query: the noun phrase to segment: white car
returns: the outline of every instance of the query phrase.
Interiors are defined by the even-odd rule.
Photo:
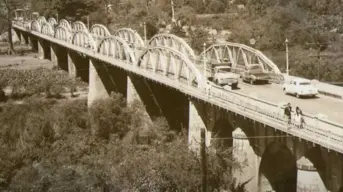
[[[299,97],[306,96],[315,97],[318,93],[318,89],[312,85],[310,80],[302,79],[293,79],[288,82],[286,82],[283,86],[283,90],[288,94],[294,95],[299,98]]]

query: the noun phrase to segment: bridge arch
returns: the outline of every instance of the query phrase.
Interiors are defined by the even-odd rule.
[[[51,17],[48,19],[48,22],[53,28],[58,24],[55,18]]]
[[[148,43],[149,46],[164,46],[171,47],[175,49],[193,59],[195,58],[195,54],[193,50],[187,43],[185,40],[173,34],[170,34],[164,33],[162,34],[157,34],[151,38],[149,42]]]
[[[106,56],[118,59],[125,60],[129,63],[136,64],[136,59],[135,55],[133,51],[125,41],[119,37],[113,36],[109,36],[111,37],[107,37],[101,41],[98,47],[98,53],[100,53]]]
[[[37,19],[37,20],[39,23],[41,25],[46,22],[47,22],[46,18],[43,16],[39,16]]]
[[[90,33],[96,35],[96,36],[100,36],[104,37],[109,36],[111,35],[109,31],[106,26],[105,26],[101,24],[95,24],[91,27],[90,32]]]
[[[46,22],[42,24],[41,31],[42,34],[47,35],[53,37],[54,37],[54,31],[51,25],[49,24],[51,23]]]
[[[144,47],[144,42],[140,35],[134,30],[129,28],[120,28],[122,29],[118,29],[115,33],[115,36],[117,36],[127,41],[129,45],[133,45],[135,47]]]
[[[67,28],[60,25],[61,26],[57,26],[55,29],[54,38],[68,42],[72,42],[71,41],[72,36],[70,32]]]
[[[151,47],[145,50],[139,57],[137,62],[137,66],[144,69],[170,78],[186,84],[201,88],[204,88],[204,83],[203,78],[201,74],[191,61],[185,56],[181,53],[169,47],[155,46],[156,47]]]
[[[65,19],[61,19],[59,22],[59,26],[65,27],[67,30],[71,31],[72,29],[72,28],[69,22]]]
[[[259,169],[259,185],[260,189],[257,191],[271,191],[273,190],[277,192],[297,192],[297,170],[296,159],[286,145],[280,142],[274,141],[268,144],[266,149],[263,154],[262,157]]]
[[[35,20],[31,22],[31,27],[30,25],[31,29],[32,30],[37,32],[41,32],[41,26],[38,20]]]
[[[72,26],[72,30],[75,31],[81,31],[88,32],[88,30],[86,26],[83,22],[79,21],[77,21],[73,23]]]
[[[240,72],[244,71],[244,68],[252,64],[258,64],[266,71],[270,72],[271,74],[275,74],[275,79],[279,81],[284,81],[283,77],[279,69],[276,64],[267,57],[260,51],[243,44],[227,42],[225,43],[221,43],[212,45],[205,50],[205,51],[201,53],[201,57],[205,55],[207,60],[211,62],[215,62],[220,63],[228,61],[232,66],[234,68],[240,73]]]
[[[90,33],[89,33],[85,31],[75,31],[71,41],[72,45],[73,44],[81,47],[90,49],[95,50],[96,50],[96,44],[93,38]]]
[[[330,180],[328,180],[326,175],[327,171],[327,163],[323,157],[326,154],[323,154],[321,147],[317,146],[315,147],[311,147],[305,151],[304,155],[302,157],[297,160],[298,172],[298,180],[303,178],[307,178],[306,181],[311,180],[313,181],[311,183],[304,183],[303,181],[298,181],[298,188],[303,191],[309,190],[312,191],[327,191],[331,185],[327,182]],[[316,182],[312,183],[314,181]]]

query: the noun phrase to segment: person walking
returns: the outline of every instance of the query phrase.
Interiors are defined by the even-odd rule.
[[[301,111],[299,107],[296,107],[294,120],[295,120],[296,127],[300,129],[301,127]]]
[[[288,129],[291,128],[291,116],[292,108],[290,103],[288,103],[285,108],[284,111],[284,115],[286,116],[288,124]]]

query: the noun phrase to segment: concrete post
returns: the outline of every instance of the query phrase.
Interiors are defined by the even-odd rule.
[[[189,104],[189,126],[188,139],[188,143],[191,151],[192,150],[200,153],[201,132],[201,128],[205,128],[206,132],[206,144],[207,148],[210,144],[211,138],[211,132],[207,131],[206,126],[202,119],[200,115],[198,115],[202,112],[198,112],[197,108],[195,106],[196,104],[192,101],[190,101]]]
[[[38,58],[40,59],[44,59],[44,53],[43,44],[42,40],[38,40]]]
[[[88,107],[90,107],[95,100],[104,98],[109,97],[109,95],[96,69],[92,60],[90,58],[89,63],[89,83],[88,102]]]
[[[76,69],[75,64],[73,60],[70,52],[68,52],[68,72],[70,77],[75,78],[77,77]]]

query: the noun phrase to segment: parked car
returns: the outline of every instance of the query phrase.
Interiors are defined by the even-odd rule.
[[[272,79],[271,78],[267,72],[265,72],[260,64],[252,64],[248,66],[247,66],[244,71],[242,75],[242,78],[244,82],[249,82],[250,84],[254,84],[255,82],[259,82],[270,83],[268,82]]]
[[[287,95],[288,94],[294,95],[299,98],[299,97],[306,96],[315,97],[318,93],[318,89],[312,85],[311,81],[309,80],[296,78],[284,83],[283,88]]]

